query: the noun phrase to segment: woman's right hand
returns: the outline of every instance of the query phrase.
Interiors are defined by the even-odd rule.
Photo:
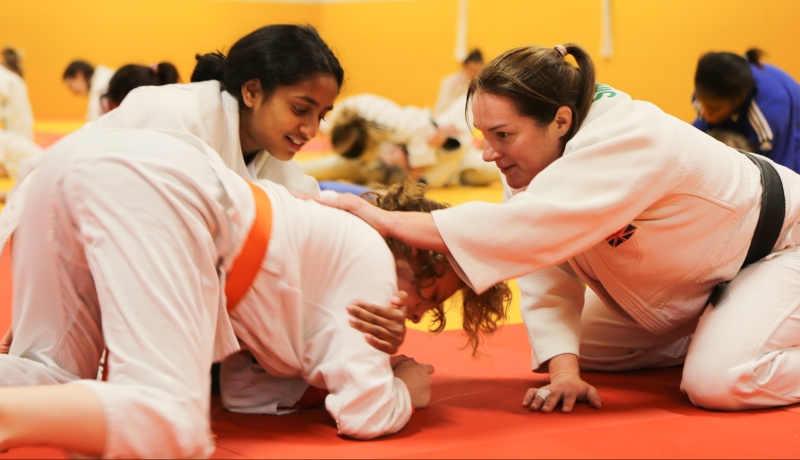
[[[0,354],[8,354],[12,343],[13,336],[12,329],[10,328],[0,342]]]
[[[420,364],[410,358],[404,356],[393,363],[394,375],[405,383],[410,395],[412,406],[416,409],[423,409],[429,404],[431,395],[431,379],[430,375],[434,372],[433,366],[428,364]]]
[[[577,355],[565,354],[552,358],[549,363],[551,383],[539,388],[532,388],[527,391],[523,401],[523,407],[529,407],[531,411],[540,411],[546,413],[551,413],[560,402],[562,407],[562,412],[567,413],[571,412],[576,402],[587,402],[594,408],[599,409],[602,405],[598,390],[580,378]]]
[[[342,193],[334,195],[322,195],[313,197],[314,200],[324,205],[344,210],[359,217],[379,232],[382,237],[388,236],[388,229],[385,223],[385,218],[388,212],[380,209],[362,198],[350,193]]]

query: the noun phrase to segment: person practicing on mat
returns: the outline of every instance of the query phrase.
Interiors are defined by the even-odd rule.
[[[468,55],[462,63],[462,67],[460,71],[446,77],[442,80],[436,102],[432,113],[437,116],[444,112],[458,99],[466,95],[469,84],[483,64],[483,57],[482,52],[478,49],[474,49]]]
[[[505,177],[505,204],[469,203],[427,213],[390,213],[348,195],[317,200],[356,213],[386,237],[398,239],[413,247],[448,253],[451,263],[478,293],[500,280],[519,277],[522,313],[532,348],[533,371],[550,373],[550,384],[527,391],[522,404],[549,413],[560,403],[564,412],[572,411],[576,399],[600,408],[601,399],[596,389],[582,379],[578,369],[617,371],[684,364],[681,388],[695,405],[711,409],[738,410],[779,406],[800,402],[800,251],[800,175],[762,156],[742,153],[719,142],[646,102],[634,100],[618,89],[596,83],[593,61],[581,47],[571,44],[553,48],[525,47],[509,50],[480,70],[470,86],[475,125],[486,137],[484,160],[495,162]],[[569,54],[576,60],[578,68],[565,59]]]
[[[20,52],[15,49],[11,47],[5,47],[0,52],[0,56],[2,56],[2,61],[0,61],[0,65],[13,72],[17,74],[20,78],[24,78],[24,74],[21,62],[22,60]]]
[[[3,127],[3,132],[17,135],[29,140],[33,140],[33,114],[29,100],[27,87],[23,79],[16,73],[4,66],[0,66],[0,123]]]
[[[294,203],[286,209],[296,209],[296,219],[285,230],[301,237],[292,236],[289,248],[296,251],[291,263],[288,253],[281,265],[268,263],[263,269],[274,278],[274,289],[262,287],[261,278],[257,278],[251,291],[243,298],[233,322],[246,352],[236,354],[223,361],[220,376],[220,393],[224,407],[234,412],[279,415],[321,402],[308,395],[325,394],[316,389],[335,390],[340,383],[337,378],[354,377],[346,373],[330,373],[338,367],[347,367],[348,360],[360,361],[353,366],[363,367],[376,352],[368,349],[355,331],[346,331],[347,313],[342,307],[356,299],[386,302],[397,287],[408,293],[406,316],[416,324],[429,310],[433,315],[433,329],[440,332],[445,326],[444,302],[457,292],[461,291],[463,326],[473,351],[477,351],[482,336],[494,332],[499,321],[505,319],[512,293],[504,282],[497,283],[479,295],[462,282],[443,254],[430,251],[419,251],[395,239],[380,240],[372,229],[364,230],[339,214],[305,211],[305,206]],[[366,198],[381,210],[430,212],[447,206],[424,197],[422,184],[407,183],[395,185],[380,193],[374,192]],[[351,418],[339,417],[339,430],[353,429],[361,437],[372,437],[399,429],[399,419],[390,425],[374,420],[367,423],[364,412]],[[348,337],[347,347],[339,349],[340,339],[332,340],[325,347],[318,342],[331,333]],[[383,328],[389,323],[385,319],[365,316],[376,324],[354,318],[350,322]],[[401,366],[413,364],[403,355],[392,357],[395,374],[402,372]],[[373,382],[372,377],[362,382],[363,378],[353,379],[355,387],[366,393]],[[263,308],[276,303],[275,298],[288,303],[281,308]],[[395,266],[397,283],[395,287],[393,273],[387,273],[387,266]],[[334,401],[326,400],[325,404],[333,414]],[[368,295],[373,289],[381,289],[381,296]],[[322,224],[328,230],[321,236],[317,230]],[[289,293],[283,283],[289,283],[296,291]],[[363,397],[361,407],[371,407]],[[316,364],[325,355],[324,367]]]
[[[800,173],[800,85],[789,75],[779,68],[760,62],[764,52],[758,49],[750,49],[742,56],[727,52],[710,52],[701,57],[696,68],[694,102],[699,115],[693,125],[704,132],[720,129],[736,132],[746,137],[749,143],[756,147],[754,152],[766,156],[775,162]]]
[[[238,350],[237,336],[275,372],[298,375],[330,392],[324,401],[341,434],[364,439],[394,433],[410,419],[412,407],[423,408],[429,400],[431,367],[406,359],[392,368],[388,355],[368,345],[362,334],[348,324],[347,304],[358,301],[387,305],[398,285],[392,253],[376,231],[352,215],[291,196],[283,187],[264,180],[253,186],[225,167],[216,153],[198,138],[174,131],[130,130],[90,126],[58,142],[23,186],[38,206],[21,208],[12,244],[14,256],[13,338],[8,354],[0,356],[0,394],[0,450],[26,445],[45,445],[94,456],[164,458],[209,456],[214,450],[209,428],[210,363]],[[420,287],[412,271],[402,275],[403,283],[425,289],[434,286],[432,303],[463,284],[453,275]],[[0,215],[0,232],[16,226],[5,212]],[[95,380],[104,348],[106,352],[105,379]]]
[[[101,111],[104,114],[118,107],[128,94],[133,89],[143,86],[159,86],[178,83],[180,78],[177,68],[172,64],[168,62],[162,62],[148,66],[130,64],[126,65],[117,70],[109,81],[107,91],[101,96]]]
[[[219,154],[227,165],[246,179],[267,179],[286,186],[290,191],[319,194],[319,187],[314,179],[303,174],[293,157],[305,143],[316,135],[321,117],[331,108],[343,81],[344,73],[337,59],[312,26],[272,25],[254,31],[236,42],[226,56],[220,53],[199,55],[189,85],[142,87],[130,92],[119,107],[99,121],[101,125],[127,128],[170,129],[187,132],[203,139]]]
[[[101,99],[108,89],[108,84],[115,72],[115,70],[102,65],[94,66],[87,62],[82,60],[75,60],[68,65],[63,74],[62,79],[64,83],[67,87],[74,95],[88,98],[88,107],[86,115],[87,121],[95,121],[103,114],[102,110]]]
[[[301,163],[303,171],[319,180],[347,180],[359,183],[376,183],[384,185],[404,181],[406,177],[421,181],[432,187],[441,187],[447,185],[457,177],[464,153],[472,142],[472,133],[465,121],[464,112],[466,97],[461,98],[434,120],[429,109],[412,106],[400,106],[385,98],[370,94],[362,94],[339,101],[321,129],[330,136],[333,148],[337,154]]]

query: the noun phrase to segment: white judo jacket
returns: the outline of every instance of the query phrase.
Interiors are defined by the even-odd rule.
[[[464,278],[480,292],[501,280],[518,277],[522,296],[522,312],[533,351],[533,369],[558,354],[578,354],[585,283],[615,312],[653,333],[663,333],[696,318],[703,309],[715,284],[734,278],[745,258],[759,214],[762,189],[759,170],[748,158],[646,102],[633,100],[625,93],[599,84],[593,104],[579,132],[566,144],[563,156],[539,173],[524,190],[506,190],[506,204],[471,203],[433,212],[435,222]],[[785,167],[774,165],[783,180],[787,209],[782,233],[773,251],[794,247],[799,238],[792,235],[800,218],[800,176]]]
[[[107,93],[110,81],[117,70],[106,67],[102,65],[98,65],[94,70],[89,87],[88,98],[88,106],[86,116],[87,121],[96,121],[103,113],[101,101],[103,95]]]
[[[28,95],[27,87],[23,79],[13,72],[0,65],[0,121],[5,127],[5,131],[14,133],[32,141],[33,137],[33,115]]]
[[[292,197],[284,188],[261,180],[258,184],[266,190],[272,204],[273,226],[267,255],[249,291],[230,315],[236,335],[257,360],[258,364],[240,354],[233,355],[222,364],[221,391],[223,405],[235,412],[276,414],[294,411],[288,408],[299,400],[310,384],[330,391],[324,403],[337,424],[340,434],[362,439],[368,439],[397,432],[408,422],[412,412],[410,396],[405,384],[394,376],[387,354],[371,347],[361,333],[349,325],[346,306],[357,300],[387,306],[397,287],[394,258],[381,236],[360,219],[344,212]]]
[[[278,183],[295,192],[319,194],[319,187],[315,179],[304,174],[295,160],[281,161],[262,150],[250,165],[245,165],[239,137],[239,106],[235,98],[225,91],[221,91],[219,81],[208,81],[199,83],[140,87],[130,92],[119,107],[97,121],[98,125],[114,127],[172,130],[187,132],[200,138],[219,154],[227,166],[248,180],[263,179]]]

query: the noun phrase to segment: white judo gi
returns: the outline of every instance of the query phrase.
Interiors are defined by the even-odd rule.
[[[13,341],[9,355],[0,355],[0,385],[80,384],[92,390],[103,406],[107,436],[103,457],[134,458],[208,457],[214,449],[209,422],[210,363],[240,349],[226,313],[221,284],[254,219],[253,194],[245,182],[222,164],[217,154],[198,139],[185,134],[89,127],[60,141],[24,185],[29,197],[13,240]],[[100,358],[106,346],[109,351],[108,381],[96,381]]]
[[[362,182],[366,180],[365,170],[377,160],[380,151],[392,145],[404,146],[408,154],[408,164],[411,169],[423,168],[421,176],[431,187],[445,186],[457,171],[466,145],[463,141],[460,148],[449,152],[428,145],[428,139],[435,131],[435,123],[441,125],[458,123],[458,108],[446,111],[441,118],[433,119],[430,109],[411,106],[400,106],[388,99],[370,94],[361,94],[338,101],[319,131],[328,134],[345,112],[355,112],[369,122],[375,124],[377,128],[371,137],[375,142],[357,159],[349,159],[338,155],[334,155],[301,163],[303,171],[319,180],[334,180],[341,179]],[[467,129],[459,138],[471,136],[471,132]],[[462,121],[464,106],[460,108]],[[458,126],[467,124],[463,121]]]
[[[393,375],[388,355],[371,347],[360,332],[349,326],[346,306],[357,300],[387,306],[397,289],[394,258],[381,236],[361,220],[341,211],[293,198],[284,188],[261,180],[260,185],[268,192],[273,210],[273,226],[267,256],[249,292],[230,314],[235,333],[252,353],[260,365],[238,353],[224,361],[221,370],[221,394],[224,407],[236,412],[274,414],[290,412],[310,384],[330,391],[324,403],[337,424],[340,434],[363,439],[394,433],[406,424],[412,413],[410,396],[404,383]]]
[[[219,81],[209,81],[189,84],[139,87],[130,92],[119,107],[97,121],[97,125],[115,127],[174,130],[189,133],[200,138],[221,156],[226,165],[246,179],[264,179],[284,185],[291,191],[313,194],[319,194],[319,186],[313,178],[305,175],[295,160],[281,161],[262,150],[248,166],[244,162],[239,135],[239,109],[237,100],[226,91],[221,91]]]
[[[98,64],[95,68],[90,82],[88,96],[88,106],[86,116],[87,121],[96,121],[103,113],[101,101],[103,95],[107,93],[110,81],[117,70],[106,67]]]
[[[29,140],[33,140],[33,115],[28,95],[27,87],[23,79],[13,72],[0,65],[0,121],[4,126],[4,130],[23,137]]]
[[[582,368],[616,370],[680,364],[687,352],[682,387],[696,405],[721,409],[747,409],[800,402],[800,246],[800,176],[777,164],[787,200],[783,231],[770,256],[741,270],[758,219],[762,192],[759,169],[743,155],[643,101],[635,101],[616,89],[599,85],[594,102],[579,132],[566,145],[563,156],[539,173],[524,190],[508,190],[506,204],[473,203],[433,212],[434,221],[464,276],[479,292],[501,280],[517,277],[522,294],[522,312],[533,351],[532,364],[534,369],[558,354],[579,354]],[[733,279],[716,308],[706,308],[707,299],[717,282]]]
[[[21,176],[24,177],[29,171],[35,167],[43,153],[43,149],[29,138],[13,132],[5,131],[0,131],[0,163],[5,169],[11,179],[16,179]]]

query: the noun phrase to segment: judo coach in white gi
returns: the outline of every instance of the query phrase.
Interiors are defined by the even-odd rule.
[[[568,413],[578,398],[600,408],[601,401],[596,389],[581,379],[578,368],[610,371],[685,364],[681,387],[695,405],[712,409],[737,410],[788,405],[800,401],[800,233],[800,175],[763,157],[745,154],[716,141],[647,102],[635,101],[617,89],[595,83],[594,65],[587,53],[576,44],[552,48],[526,47],[508,51],[482,69],[470,86],[475,124],[486,136],[484,160],[496,162],[506,181],[505,204],[469,203],[427,214],[389,213],[350,199],[318,200],[354,212],[382,233],[416,247],[448,252],[466,280],[479,292],[499,280],[519,277],[522,313],[531,344],[533,370],[550,372],[550,385],[528,391],[523,402],[533,410],[552,411],[558,403]],[[568,53],[576,59],[577,68],[564,59]]]
[[[420,409],[428,403],[432,368],[407,360],[392,368],[386,354],[368,345],[361,333],[348,325],[347,305],[358,300],[386,306],[397,288],[394,259],[381,236],[355,217],[292,197],[283,187],[264,181],[260,187],[248,183],[232,172],[204,142],[184,133],[115,129],[92,126],[58,142],[23,186],[31,202],[23,207],[13,240],[13,339],[8,355],[0,355],[0,385],[22,388],[0,388],[0,450],[23,445],[47,445],[103,457],[206,457],[214,451],[209,428],[210,363],[239,350],[236,334],[277,374],[288,373],[329,390],[325,403],[342,434],[364,439],[396,432],[409,420],[413,405]],[[104,381],[96,380],[101,354],[108,349]],[[327,230],[323,238],[317,231],[324,224]],[[0,218],[0,232],[8,223]],[[310,266],[320,273],[312,278]]]

